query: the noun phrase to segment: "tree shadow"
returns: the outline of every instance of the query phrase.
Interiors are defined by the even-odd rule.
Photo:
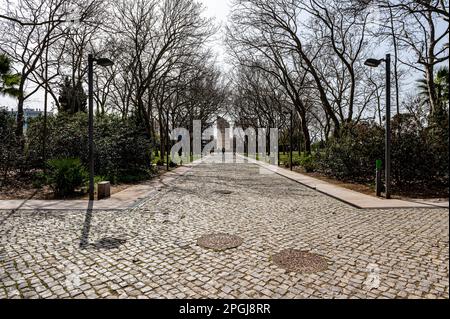
[[[31,196],[28,198],[23,200],[23,202],[16,208],[11,210],[11,212],[1,220],[0,221],[0,225],[4,223],[10,217],[16,212],[22,208],[26,203],[26,202],[30,200],[36,195],[38,191],[36,189]]]
[[[95,242],[97,243],[91,245],[97,249],[105,249],[109,250],[110,249],[114,249],[118,248],[126,242],[126,240],[117,238],[109,237],[105,237]]]
[[[89,244],[89,236],[91,225],[92,214],[94,201],[93,200],[89,200],[84,222],[80,241],[79,245],[80,249],[86,249]]]

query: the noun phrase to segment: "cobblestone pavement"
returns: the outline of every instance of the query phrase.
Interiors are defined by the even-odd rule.
[[[446,209],[359,210],[277,175],[262,174],[258,166],[251,164],[212,164],[204,163],[197,166],[173,183],[165,187],[141,206],[130,211],[89,212],[77,211],[0,212],[0,298],[250,298],[449,298],[449,215]],[[289,273],[272,263],[270,256],[286,248],[296,248],[320,254],[328,260],[327,271],[311,274]],[[202,235],[217,232],[234,234],[243,238],[243,245],[220,253],[197,246],[196,241]]]

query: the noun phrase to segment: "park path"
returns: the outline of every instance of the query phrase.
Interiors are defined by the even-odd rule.
[[[134,209],[119,211],[0,211],[0,298],[286,298],[449,298],[449,228],[448,209],[389,209],[367,210],[355,208],[277,174],[272,174],[251,163],[225,164],[212,162],[212,157],[170,182]],[[273,263],[272,256],[286,248],[295,248],[322,255],[329,265],[326,270],[314,274],[288,272]],[[205,249],[197,245],[197,238],[208,233],[227,233],[239,236],[244,240],[239,247],[221,252]]]

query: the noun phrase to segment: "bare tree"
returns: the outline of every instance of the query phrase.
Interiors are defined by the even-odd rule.
[[[448,15],[448,1],[419,1],[415,2],[405,1],[398,5],[392,5],[398,9],[394,14],[400,29],[398,40],[402,48],[411,50],[415,56],[415,60],[411,60],[411,57],[407,57],[401,61],[413,69],[423,73],[425,76],[430,101],[431,113],[435,112],[439,106],[434,79],[436,65],[448,61],[449,57],[448,36],[449,32]],[[442,12],[447,6],[446,13]],[[441,21],[447,21],[442,25]],[[444,29],[439,26],[445,25]]]
[[[68,26],[63,24],[69,21],[73,21],[73,15],[75,12],[79,13],[79,19],[87,19],[92,9],[91,3],[87,5],[84,1],[48,0],[18,0],[15,4],[5,0],[3,12],[0,16],[2,29],[7,30],[4,35],[1,41],[1,47],[12,59],[19,70],[21,77],[21,81],[18,87],[19,93],[17,111],[17,127],[16,136],[23,136],[23,110],[24,102],[40,89],[42,85],[38,85],[28,89],[27,84],[30,79],[35,78],[34,72],[38,69],[44,68],[43,64],[43,57],[48,47],[58,42],[61,36],[61,32]]]

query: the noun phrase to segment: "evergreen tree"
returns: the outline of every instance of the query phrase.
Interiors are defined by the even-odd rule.
[[[60,111],[65,112],[69,114],[74,114],[80,112],[86,112],[87,108],[87,96],[82,86],[82,82],[79,82],[74,86],[70,78],[66,77],[61,87],[59,96],[59,100],[61,107]]]

